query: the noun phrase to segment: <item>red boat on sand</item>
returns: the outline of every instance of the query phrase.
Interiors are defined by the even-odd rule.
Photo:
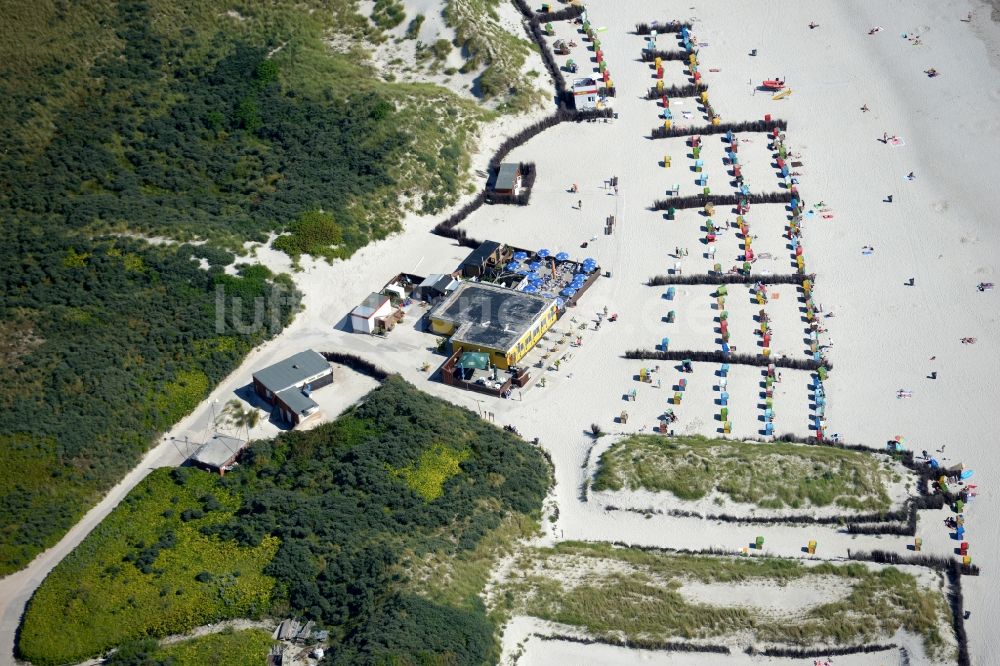
[[[765,89],[775,91],[779,91],[785,88],[785,79],[773,79],[763,80],[762,87]]]

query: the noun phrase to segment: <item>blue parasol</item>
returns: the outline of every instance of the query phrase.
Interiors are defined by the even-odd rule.
[[[532,271],[538,271],[542,266],[541,262],[535,261],[536,262],[531,262],[528,266],[528,268]]]
[[[541,249],[537,251],[536,255],[541,258],[545,258],[549,256],[551,252],[547,249]]]
[[[537,286],[533,284],[529,284],[528,286],[523,289],[523,292],[529,294],[534,294],[538,292],[538,288]]]
[[[561,298],[556,298],[556,302],[557,308],[563,308],[565,304],[565,301]]]
[[[578,290],[571,287],[567,287],[562,290],[560,294],[568,298],[572,297]]]
[[[528,256],[527,252],[522,251],[514,252],[513,259],[516,261],[524,261]]]
[[[511,261],[506,265],[505,269],[509,272],[515,271],[520,266],[519,262],[515,261]]]
[[[569,259],[569,254],[565,252],[560,252],[554,257],[558,261],[565,261],[565,260]]]
[[[594,258],[589,258],[584,259],[584,264],[592,264],[596,266],[597,262]]]

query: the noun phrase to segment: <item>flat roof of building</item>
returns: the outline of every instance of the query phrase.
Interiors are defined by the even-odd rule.
[[[314,401],[305,393],[303,389],[292,387],[276,393],[276,396],[290,409],[294,411],[301,416],[307,416],[316,408],[318,408],[318,404]]]
[[[553,301],[540,296],[516,291],[491,284],[463,282],[458,289],[431,310],[430,316],[451,323],[457,327],[452,337],[453,341],[462,342],[497,350],[509,350],[529,329],[538,317],[553,305]]]
[[[596,87],[597,83],[595,79],[591,78],[579,78],[574,80],[573,85],[573,89],[584,87]]]
[[[296,385],[316,375],[330,370],[331,366],[323,356],[313,350],[309,349],[298,353],[268,367],[253,373],[253,377],[275,394]]]
[[[218,469],[232,462],[241,449],[246,447],[247,441],[222,434],[216,434],[199,447],[191,457],[194,462]]]
[[[390,300],[387,295],[372,292],[364,301],[352,310],[352,315],[359,316],[368,319],[372,317],[383,304]]]

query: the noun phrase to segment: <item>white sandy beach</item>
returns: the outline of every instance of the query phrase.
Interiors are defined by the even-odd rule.
[[[716,350],[709,287],[680,287],[675,302],[663,299],[664,287],[646,287],[646,279],[672,268],[674,247],[689,247],[684,273],[704,273],[714,262],[703,256],[696,211],[680,211],[673,222],[647,207],[676,181],[683,195],[699,192],[682,139],[650,140],[649,131],[659,123],[657,103],[640,98],[653,83],[648,65],[637,60],[645,39],[630,33],[638,21],[689,19],[702,46],[699,57],[712,104],[725,121],[755,120],[769,114],[788,120],[787,141],[803,162],[799,187],[808,205],[823,200],[835,217],[806,221],[803,240],[807,270],[817,273],[816,299],[835,316],[824,321],[836,343],[830,350],[828,433],[875,447],[900,434],[916,452],[946,447],[942,457],[974,469],[980,494],[967,511],[967,539],[982,576],[963,580],[973,663],[988,664],[1000,650],[1000,600],[995,594],[1000,566],[1000,528],[988,517],[1000,511],[1000,455],[993,443],[1000,362],[996,316],[999,291],[977,292],[976,283],[996,281],[1000,233],[991,213],[1000,206],[993,161],[1000,152],[1000,23],[991,22],[988,7],[963,0],[917,5],[905,2],[703,3],[690,9],[663,2],[588,3],[617,89],[615,122],[557,125],[513,152],[510,159],[536,162],[538,174],[529,207],[484,206],[462,225],[472,237],[596,258],[613,277],[600,279],[556,327],[560,331],[588,321],[583,344],[557,374],[511,400],[496,400],[431,382],[418,368],[426,361],[436,368],[444,359],[431,351],[436,338],[416,330],[412,316],[385,339],[351,333],[344,320],[354,306],[400,271],[424,275],[453,270],[469,251],[428,232],[438,219],[408,219],[403,232],[332,265],[307,261],[295,275],[307,309],[275,339],[259,348],[56,545],[19,572],[0,580],[0,663],[10,663],[14,634],[25,603],[42,579],[150,469],[183,461],[169,438],[204,432],[216,401],[222,405],[249,383],[252,372],[304,348],[355,353],[405,377],[420,389],[476,411],[493,412],[497,424],[514,424],[527,439],[537,437],[555,461],[557,523],[546,522],[546,542],[564,539],[600,540],[676,548],[740,548],[764,534],[766,553],[799,558],[808,539],[818,539],[820,558],[842,558],[851,550],[885,549],[904,553],[912,538],[849,536],[829,527],[736,525],[604,510],[603,504],[579,501],[592,440],[586,433],[595,421],[610,433],[648,431],[665,408],[669,388],[681,375],[668,363],[661,364],[662,389],[633,378],[652,363],[622,358],[627,349],[651,349],[666,336],[680,348]],[[526,640],[522,664],[567,663],[748,664],[787,663],[738,655],[729,660],[530,639],[539,623],[519,617],[504,635],[505,660]],[[714,436],[718,429],[714,366],[696,363],[674,429]],[[740,366],[729,375],[733,436],[759,437],[758,368]],[[775,273],[791,272],[780,206],[753,206],[748,217],[757,251],[774,255],[763,264]],[[809,436],[807,372],[786,370],[775,401],[776,431]],[[797,318],[793,289],[785,286],[767,308],[774,320],[776,352],[804,358],[804,324]],[[778,181],[763,134],[752,134],[739,153],[752,192],[777,191]],[[316,393],[329,420],[374,384],[343,369],[335,386]],[[731,330],[739,352],[751,352],[754,313],[745,286],[730,289]],[[923,512],[918,530],[928,553],[954,556],[941,512]],[[487,131],[473,167],[481,170],[500,141],[548,110],[503,122]],[[703,157],[713,192],[730,193],[719,137],[707,137]],[[778,75],[786,78],[794,93],[778,102],[748,83]],[[835,658],[838,665],[898,663],[898,652]],[[734,264],[738,246],[732,234],[717,241],[717,261]],[[594,332],[592,321],[605,305],[620,318]],[[883,131],[905,138],[904,147],[881,144]],[[704,123],[692,98],[677,108],[696,112],[692,124]],[[288,269],[283,259],[261,249],[267,264]],[[618,219],[613,236],[602,235],[607,215]],[[621,178],[618,196],[603,183],[612,174]],[[922,36],[917,47],[900,35],[916,31]],[[662,49],[676,46],[669,34],[658,39]],[[669,309],[677,310],[676,324],[661,321]],[[622,409],[630,412],[627,425],[614,422]],[[931,66],[942,73],[932,80],[921,72]],[[900,388],[912,390],[912,399],[896,399]],[[671,169],[660,166],[665,154],[673,156]],[[255,436],[277,432],[265,424]],[[622,400],[635,387],[637,401]],[[973,10],[973,23],[959,21]]]

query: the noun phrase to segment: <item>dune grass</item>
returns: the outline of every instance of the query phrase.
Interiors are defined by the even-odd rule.
[[[875,570],[860,564],[823,563],[812,567],[796,560],[677,554],[621,548],[606,544],[567,542],[552,548],[534,550],[517,569],[526,573],[510,582],[516,612],[580,628],[597,637],[612,636],[646,640],[746,641],[787,646],[807,646],[821,644],[856,645],[889,638],[901,628],[922,638],[928,653],[940,659],[949,653],[947,604],[942,592],[924,587],[914,576],[891,567]],[[691,602],[679,592],[686,583],[783,585],[802,578],[817,584],[831,577],[841,579],[851,585],[847,597],[825,602],[818,590],[815,605],[797,612],[769,613],[756,608]]]
[[[639,489],[670,492],[682,500],[697,500],[718,493],[733,501],[770,509],[836,506],[856,510],[884,511],[890,508],[888,489],[892,474],[872,455],[830,447],[810,446],[779,442],[759,443],[712,439],[690,436],[668,438],[655,435],[635,435],[615,443],[601,456],[592,487],[596,491],[606,490]]]
[[[537,105],[545,96],[520,72],[533,45],[524,38],[516,36],[504,28],[497,12],[498,0],[447,0],[444,13],[446,23],[455,30],[457,41],[467,59],[462,72],[474,71],[484,67],[478,79],[479,92],[485,100],[501,99],[500,109],[517,113],[524,112]]]

